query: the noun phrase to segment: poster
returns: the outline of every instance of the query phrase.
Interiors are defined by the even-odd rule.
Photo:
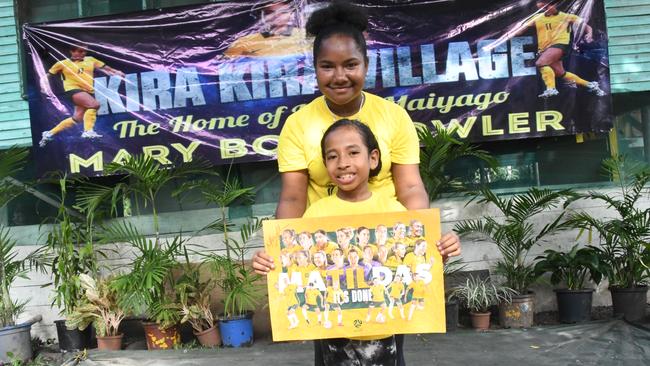
[[[197,155],[218,165],[275,159],[279,133],[287,116],[318,96],[310,38],[303,31],[308,15],[328,2],[304,0],[248,0],[235,2],[224,2],[38,24],[25,24],[22,33],[27,65],[27,87],[36,160],[40,174],[54,169],[89,175],[101,175],[106,164],[120,161],[131,154],[146,154],[167,165],[190,161]],[[435,125],[455,130],[459,137],[473,141],[493,141],[609,131],[613,127],[604,7],[602,0],[558,0],[552,8],[539,6],[538,1],[506,0],[407,1],[373,0],[355,3],[368,14],[368,70],[364,88],[404,107],[417,125],[431,129]]]
[[[440,217],[438,208],[405,212],[316,218],[272,220],[263,222],[265,250],[275,260],[276,268],[267,275],[273,341],[300,340],[331,338],[364,338],[396,334],[445,332],[445,317],[442,260],[435,246],[440,237]]]

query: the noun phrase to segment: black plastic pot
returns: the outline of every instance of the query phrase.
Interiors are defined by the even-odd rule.
[[[56,326],[58,341],[59,339],[59,347],[62,352],[74,352],[90,348],[91,346],[91,326],[87,327],[84,331],[79,331],[78,329],[70,330],[66,328],[65,320],[56,320],[54,322]]]
[[[610,287],[610,291],[612,296],[613,312],[614,316],[623,316],[626,320],[634,322],[644,320],[646,309],[648,286],[637,286],[639,287],[627,288],[618,288]]]
[[[458,303],[455,299],[451,299],[445,303],[446,325],[446,331],[448,332],[457,330],[459,318],[459,307]]]
[[[589,321],[591,317],[592,300],[594,289],[571,290],[565,289],[556,289],[555,291],[557,299],[558,311],[558,318],[561,323],[575,323]]]

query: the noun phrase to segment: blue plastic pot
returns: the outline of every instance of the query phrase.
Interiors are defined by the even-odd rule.
[[[26,323],[8,327],[0,328],[0,364],[5,364],[9,365],[10,360],[6,352],[11,352],[14,358],[24,361],[32,358],[31,338],[30,335],[31,323]]]
[[[222,338],[222,343],[224,347],[237,347],[252,346],[253,342],[253,324],[252,319],[254,313],[250,312],[244,315],[226,318],[227,317],[220,317],[219,322],[219,328]]]

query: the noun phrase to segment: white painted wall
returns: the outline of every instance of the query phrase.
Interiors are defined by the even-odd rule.
[[[21,318],[27,318],[38,313],[43,316],[43,321],[33,327],[32,335],[44,338],[56,337],[53,321],[59,318],[57,309],[50,308],[51,298],[51,287],[46,285],[51,281],[49,276],[33,272],[28,280],[19,279],[10,293],[17,299],[30,299],[26,313]],[[493,207],[486,207],[475,203],[465,206],[466,199],[459,198],[455,199],[447,199],[436,202],[431,206],[442,208],[442,226],[443,232],[451,231],[458,220],[471,219],[487,215],[498,217],[498,211]],[[499,253],[495,245],[482,239],[467,237],[462,242],[463,258],[470,270],[490,269],[499,257]],[[533,258],[549,248],[567,250],[577,242],[583,245],[587,243],[587,235],[583,235],[580,239],[576,240],[578,231],[565,231],[547,238],[543,244],[531,251],[529,259]],[[549,284],[540,284],[533,287],[536,294],[536,312],[556,309],[555,297]],[[600,217],[610,217],[614,215],[613,211],[596,201],[579,201],[572,205],[572,209],[583,210]],[[217,234],[195,236],[188,242],[203,246],[207,250],[219,251],[224,249],[221,235]],[[124,265],[132,255],[129,250],[122,250],[126,246],[112,245],[117,254],[103,263],[116,270],[125,270]],[[606,281],[599,285],[594,296],[593,306],[610,305],[611,303]],[[540,215],[536,222],[542,225],[561,210],[557,210]],[[17,247],[23,255],[36,248],[35,244]],[[197,221],[204,221],[207,211],[201,210],[187,215],[197,215]],[[253,240],[250,256],[254,249],[261,247],[261,234]],[[608,193],[616,193],[616,189],[601,189],[600,191]],[[640,205],[650,206],[650,199],[646,198]],[[37,243],[42,241],[37,235],[32,242]]]

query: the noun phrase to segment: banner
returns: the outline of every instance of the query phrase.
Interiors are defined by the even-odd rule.
[[[24,26],[23,37],[27,55],[27,80],[33,140],[41,172],[54,169],[99,176],[106,164],[136,153],[146,153],[165,164],[190,160],[199,155],[217,164],[223,164],[274,159],[279,134],[287,116],[318,96],[310,40],[303,29],[308,15],[327,3],[316,1],[254,1],[250,0],[184,7]],[[357,3],[368,15],[368,72],[364,88],[404,106],[416,123],[430,127],[436,124],[456,129],[458,135],[476,142],[608,131],[612,125],[606,31],[603,1],[593,0],[558,1],[553,6],[527,0],[475,1],[376,0]]]
[[[265,221],[263,226],[265,249],[277,265],[267,276],[273,341],[384,336],[395,334],[445,332],[444,292],[442,259],[434,244],[440,239],[440,218],[438,209],[394,213],[317,218],[273,220]]]

